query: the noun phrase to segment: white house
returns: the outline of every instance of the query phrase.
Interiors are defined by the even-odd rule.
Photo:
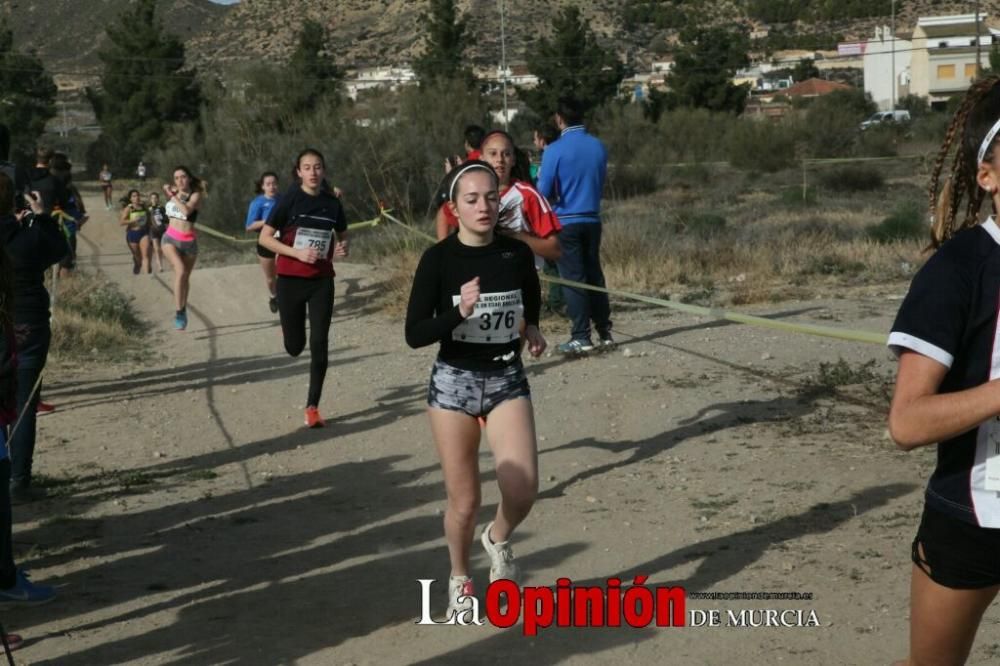
[[[502,67],[498,66],[496,69],[496,81],[503,81],[504,77],[510,85],[529,88],[536,87],[539,82],[539,78],[535,75],[531,73],[526,64],[508,64],[505,73]]]
[[[651,62],[651,73],[658,73],[667,74],[675,67],[675,60],[671,57],[665,57],[664,59]]]
[[[909,82],[914,43],[904,36],[900,37],[898,32],[894,35],[890,26],[880,26],[875,28],[875,37],[863,42],[864,89],[871,97],[880,110],[892,109],[894,103],[909,92]]]
[[[926,17],[919,18],[913,33],[910,92],[927,98],[932,105],[944,105],[951,96],[965,91],[978,71],[976,60],[977,42],[977,31],[979,36],[980,67],[988,67],[991,47],[1000,32],[989,29],[985,24],[985,16],[980,13],[978,29],[975,14]]]
[[[348,96],[352,100],[357,99],[358,92],[381,87],[395,90],[401,85],[415,84],[417,80],[415,72],[409,66],[387,67],[376,67],[362,68],[349,73],[343,83]]]

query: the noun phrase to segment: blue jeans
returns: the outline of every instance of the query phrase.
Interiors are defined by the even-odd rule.
[[[561,278],[600,287],[606,287],[604,275],[600,263],[600,250],[602,230],[601,222],[568,224],[557,234],[561,248],[561,256],[557,263]],[[609,333],[611,328],[609,296],[604,293],[563,286],[563,292],[569,316],[572,322],[572,340],[591,340],[591,320],[600,335]]]
[[[31,481],[33,456],[36,440],[36,411],[41,389],[40,383],[37,391],[32,392],[45,366],[51,338],[51,330],[47,322],[31,326],[24,340],[18,340],[17,405],[18,414],[22,416],[20,425],[10,442],[11,462],[11,480],[14,484],[25,487],[30,485]]]

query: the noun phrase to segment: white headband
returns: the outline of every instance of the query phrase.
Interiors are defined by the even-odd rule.
[[[983,162],[986,154],[1000,130],[1000,120],[997,120],[986,135],[979,148],[977,164]]]
[[[460,178],[467,172],[476,169],[480,169],[491,173],[495,173],[490,167],[482,163],[471,163],[461,168],[453,177],[450,186],[448,200],[450,201],[454,201],[455,189]]]

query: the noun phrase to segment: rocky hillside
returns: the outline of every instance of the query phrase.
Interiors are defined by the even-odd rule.
[[[245,0],[228,7],[201,0],[162,0],[166,28],[184,37],[193,63],[204,69],[221,63],[245,60],[281,61],[293,50],[296,32],[304,18],[313,18],[329,28],[331,36],[330,49],[344,68],[356,65],[397,64],[412,60],[422,49],[422,15],[428,5],[427,0]],[[17,43],[22,47],[33,45],[53,72],[60,74],[94,75],[99,66],[95,53],[106,38],[103,30],[131,0],[5,0],[7,13],[18,34]],[[505,0],[508,60],[520,61],[533,41],[548,32],[551,19],[562,6],[576,2],[604,44],[624,55],[646,59],[669,50],[676,38],[677,28],[658,28],[648,22],[626,26],[623,9],[649,3],[644,0]],[[459,7],[468,17],[473,46],[468,50],[471,59],[482,66],[499,62],[500,20],[498,0],[458,0]],[[654,5],[677,7],[699,20],[761,27],[751,16],[752,8],[767,0],[664,0]],[[871,35],[875,25],[889,23],[888,17],[824,22],[799,22],[781,27],[785,32],[834,34],[849,39]],[[902,33],[912,28],[918,15],[970,12],[973,3],[932,0],[896,0],[898,30]],[[981,3],[984,14],[1000,18],[1000,0],[986,0]],[[816,6],[833,0],[801,0],[800,6]]]
[[[106,40],[105,28],[115,22],[120,13],[128,6],[130,0],[3,0],[0,4],[0,14],[5,17],[15,32],[15,47],[22,50],[35,49],[47,67],[63,85],[92,76],[101,66],[96,54]],[[219,24],[233,8],[215,4],[206,0],[160,0],[166,28],[188,41],[192,40],[207,29]]]
[[[422,49],[421,16],[429,4],[426,0],[243,0],[216,25],[192,38],[192,54],[203,61],[228,61],[249,58],[280,59],[290,53],[294,45],[296,29],[304,16],[326,24],[332,36],[331,48],[343,66],[393,64],[412,60]],[[508,60],[523,60],[526,49],[540,36],[548,33],[552,17],[565,5],[577,4],[605,45],[625,55],[643,57],[666,51],[676,39],[677,29],[657,29],[653,24],[625,25],[623,9],[649,3],[642,0],[505,0]],[[473,45],[468,52],[472,60],[481,66],[497,63],[500,57],[500,18],[498,0],[457,0],[461,11],[468,16]],[[761,0],[663,0],[653,4],[678,6],[690,17],[717,23],[739,22],[755,28],[761,25],[750,16],[751,6]],[[898,28],[900,32],[912,28],[918,15],[971,12],[971,3],[934,0],[897,0]],[[848,39],[872,35],[875,25],[889,22],[889,16],[883,18],[805,23],[783,26],[789,32],[818,32],[841,35]],[[1000,0],[983,0],[982,12],[1000,17]],[[799,5],[816,5],[834,0],[802,0]]]

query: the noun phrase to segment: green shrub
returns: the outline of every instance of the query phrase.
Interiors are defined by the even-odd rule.
[[[931,113],[930,105],[926,97],[913,94],[909,94],[899,98],[895,108],[909,111],[912,119],[916,120],[925,116]]]
[[[51,353],[57,359],[78,362],[89,355],[95,358],[119,360],[135,350],[143,343],[146,326],[138,317],[131,299],[118,290],[117,286],[100,275],[94,276],[78,270],[71,278],[59,280],[54,299]]]
[[[944,140],[948,125],[951,119],[951,115],[940,112],[932,112],[914,120],[911,125],[910,131],[914,140],[928,142],[934,144],[939,144]]]
[[[741,120],[736,122],[730,135],[728,157],[730,164],[737,168],[771,173],[791,167],[795,162],[795,134],[782,124],[749,120]]]
[[[781,203],[787,206],[814,206],[817,202],[816,190],[814,186],[807,186],[804,193],[802,186],[797,186],[785,187],[780,190],[779,198]]]
[[[885,183],[882,173],[874,167],[858,165],[840,167],[821,173],[820,180],[825,187],[836,192],[849,192],[869,191],[881,189]]]
[[[595,131],[605,143],[608,149],[610,166],[607,186],[612,197],[625,198],[653,192],[657,189],[662,156],[655,143],[658,134],[656,125],[647,119],[639,105],[612,103],[603,107],[597,115]]]
[[[923,238],[928,235],[928,224],[925,210],[922,205],[914,202],[907,202],[898,206],[892,214],[884,219],[879,224],[868,226],[867,231],[868,237],[880,243],[887,243],[904,240],[913,240]]]
[[[858,137],[860,123],[874,112],[876,107],[864,92],[857,90],[840,90],[816,99],[811,103],[806,114],[806,122],[802,125],[800,136],[808,155],[815,158],[830,158],[850,156],[854,151]]]
[[[138,333],[143,331],[144,327],[135,310],[131,299],[118,289],[116,285],[102,277],[92,277],[78,274],[67,280],[59,282],[56,302],[59,308],[81,315],[87,319],[98,320],[108,323],[120,324],[128,333]]]
[[[710,162],[719,161],[727,154],[729,137],[734,121],[732,114],[712,112],[702,109],[683,108],[661,114],[656,124],[657,132],[655,142],[660,161],[677,162]]]
[[[860,134],[857,139],[855,154],[861,157],[891,157],[898,155],[898,146],[904,140],[909,131],[909,126],[905,124],[888,123],[868,129]]]
[[[714,175],[710,167],[704,164],[694,163],[674,168],[667,172],[669,184],[685,186],[693,188],[703,188],[711,185],[714,177]]]
[[[836,363],[820,362],[818,373],[814,381],[817,385],[828,388],[833,388],[870,382],[880,378],[874,370],[876,361],[874,359],[859,363],[854,367],[842,357]]]
[[[609,170],[607,178],[607,186],[610,196],[614,198],[626,198],[654,192],[658,186],[658,180],[656,171],[644,165],[625,164],[612,166]]]
[[[282,189],[289,186],[294,157],[305,147],[315,147],[325,154],[328,180],[345,191],[343,200],[349,222],[373,218],[380,202],[395,210],[411,212],[422,218],[429,212],[431,199],[443,175],[443,157],[461,152],[463,126],[472,122],[488,127],[485,97],[455,82],[403,88],[397,93],[383,91],[353,105],[324,102],[305,116],[274,118],[246,107],[238,94],[241,87],[233,85],[215,93],[201,117],[202,132],[188,125],[173,134],[167,148],[150,157],[156,164],[187,164],[209,184],[201,215],[205,223],[231,233],[243,234],[243,222],[256,178],[266,169],[278,172]]]

